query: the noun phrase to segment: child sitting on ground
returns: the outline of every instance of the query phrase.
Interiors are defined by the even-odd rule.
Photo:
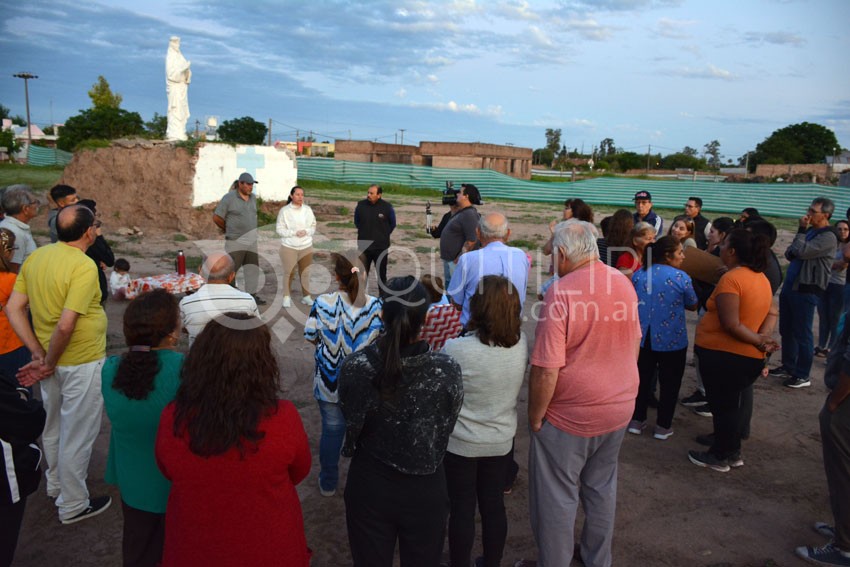
[[[116,299],[125,299],[125,295],[126,289],[131,280],[129,273],[130,267],[129,263],[126,259],[120,258],[115,261],[112,274],[110,275],[109,286],[110,294]]]

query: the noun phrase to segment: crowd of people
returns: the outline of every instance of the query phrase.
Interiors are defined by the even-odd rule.
[[[522,331],[532,263],[524,250],[510,246],[509,219],[501,212],[478,213],[482,195],[474,185],[462,185],[440,225],[428,229],[439,240],[443,274],[387,275],[388,255],[397,217],[379,185],[372,185],[353,213],[359,247],[331,254],[335,290],[316,295],[310,279],[316,219],[300,186],[293,187],[276,221],[283,275],[282,306],[292,308],[292,284],[298,271],[302,304],[309,308],[302,338],[315,346],[313,389],[320,415],[318,492],[332,498],[340,485],[340,457],[351,458],[343,494],[349,547],[355,566],[391,566],[397,549],[402,566],[494,567],[502,564],[509,524],[504,502],[516,478],[517,398],[528,378],[529,520],[538,550],[537,562],[522,560],[515,565],[568,566],[575,556],[587,567],[611,566],[619,455],[626,434],[642,435],[655,407],[654,439],[669,440],[678,402],[712,418],[713,429],[695,440],[706,447],[682,455],[695,465],[723,473],[744,465],[742,441],[748,439],[755,380],[773,374],[792,390],[809,386],[813,358],[826,357],[829,394],[819,418],[833,521],[814,525],[831,542],[796,549],[799,556],[821,565],[850,565],[850,326],[844,322],[850,223],[831,223],[835,204],[825,197],[813,200],[784,256],[790,263],[784,277],[772,248],[778,231],[751,208],[738,219],[703,217],[701,199],[691,196],[664,236],[649,191],[635,193],[635,213],[622,208],[596,226],[592,206],[579,199],[568,199],[543,251],[552,255],[549,278],[539,290],[534,341]],[[57,242],[38,248],[28,227],[42,203],[23,185],[6,188],[1,202],[7,216],[0,224],[0,431],[6,470],[1,503],[0,565],[11,564],[28,496],[38,489],[43,449],[47,495],[54,499],[60,523],[71,524],[98,516],[112,505],[110,496],[91,496],[85,483],[103,409],[112,423],[105,479],[121,493],[123,565],[309,565],[311,556],[296,486],[308,476],[312,459],[308,437],[296,406],[280,397],[281,370],[259,306],[255,179],[245,172],[216,207],[212,220],[225,234],[225,251],[208,255],[200,269],[206,285],[180,300],[163,289],[144,293],[128,303],[122,318],[126,351],[106,359],[106,269],[114,263],[115,287],[127,278],[128,265],[105,249],[94,202],[79,201],[72,186],[55,186],[49,224]],[[679,398],[690,345],[699,383],[695,393]],[[685,311],[699,313],[694,344],[689,345]],[[369,296],[366,283],[371,266],[376,268],[379,294]],[[580,506],[586,518],[577,543],[572,534]],[[481,551],[475,551],[476,509],[481,519]],[[782,364],[768,369],[768,360],[781,347]],[[819,344],[814,345],[813,316],[820,316]],[[234,287],[238,270],[244,271],[244,291]],[[177,348],[185,334],[190,346],[185,354]]]

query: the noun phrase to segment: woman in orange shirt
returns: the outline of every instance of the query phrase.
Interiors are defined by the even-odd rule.
[[[0,228],[0,379],[7,380],[15,387],[19,387],[16,377],[17,370],[31,361],[31,354],[13,330],[6,316],[5,308],[12,291],[17,275],[10,264],[15,248],[15,235],[8,229]]]
[[[694,464],[721,472],[743,465],[741,454],[741,440],[738,425],[743,391],[754,382],[763,371],[766,353],[778,350],[779,346],[770,336],[776,322],[776,313],[772,306],[772,291],[764,272],[767,261],[768,238],[740,228],[729,232],[720,247],[720,258],[728,270],[721,278],[707,302],[707,312],[697,326],[695,344],[699,367],[713,416],[714,434],[713,443],[708,451],[689,451],[688,456]]]

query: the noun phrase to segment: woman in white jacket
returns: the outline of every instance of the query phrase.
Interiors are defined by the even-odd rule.
[[[313,301],[309,289],[309,274],[307,270],[311,266],[313,253],[312,240],[316,225],[316,220],[311,208],[304,203],[304,189],[297,185],[292,188],[286,205],[279,211],[275,230],[281,239],[281,247],[279,252],[283,269],[284,294],[283,301],[283,308],[291,307],[291,285],[295,275],[295,268],[298,268],[303,296],[301,302],[306,305],[312,305]]]

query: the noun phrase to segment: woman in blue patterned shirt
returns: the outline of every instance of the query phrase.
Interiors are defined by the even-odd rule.
[[[654,438],[666,441],[673,433],[672,420],[685,366],[688,338],[684,310],[696,310],[698,300],[690,277],[679,269],[684,259],[683,245],[673,236],[665,236],[647,247],[642,268],[632,276],[639,302],[638,306],[642,335],[638,364],[640,383],[633,417],[627,432],[639,435],[646,426],[647,407],[652,395],[653,378],[657,371],[660,386],[660,394]]]
[[[381,300],[365,294],[365,279],[355,252],[345,254],[334,254],[334,272],[339,285],[339,291],[320,295],[314,301],[304,331],[304,338],[316,345],[314,381],[314,395],[318,401],[322,420],[319,454],[320,464],[319,483],[320,493],[324,496],[334,496],[338,482],[338,465],[345,432],[345,422],[338,404],[338,376],[341,365],[346,356],[365,347],[375,341],[383,327],[381,319]]]

